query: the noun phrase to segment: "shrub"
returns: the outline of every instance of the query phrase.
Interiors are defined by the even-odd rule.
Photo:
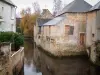
[[[11,42],[14,49],[17,50],[21,47],[19,46],[23,46],[24,42],[24,38],[21,34],[12,32],[0,32],[0,42]]]

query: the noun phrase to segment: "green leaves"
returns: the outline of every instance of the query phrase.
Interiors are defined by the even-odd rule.
[[[0,42],[11,42],[15,47],[15,49],[18,48],[24,44],[24,38],[21,34],[12,32],[0,32]]]

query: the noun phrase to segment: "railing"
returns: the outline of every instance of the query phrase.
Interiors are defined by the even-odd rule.
[[[12,66],[13,69],[20,61],[23,61],[24,57],[24,48],[22,46],[20,49],[11,56]]]

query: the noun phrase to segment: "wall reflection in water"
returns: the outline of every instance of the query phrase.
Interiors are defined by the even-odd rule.
[[[33,43],[30,41],[25,41],[25,55],[24,70],[24,75],[100,75],[100,68],[92,65],[89,61],[88,58],[83,56],[84,57],[69,57],[61,59],[54,58],[48,55],[39,49],[38,48],[34,48]]]
[[[42,75],[42,73],[38,71],[35,65],[34,66],[33,58],[34,50],[34,46],[32,40],[26,40],[24,45],[25,49],[24,54],[25,55],[24,60],[24,75]]]

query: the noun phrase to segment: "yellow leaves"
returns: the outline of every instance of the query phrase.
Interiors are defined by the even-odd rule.
[[[24,34],[29,36],[33,36],[33,33],[34,29],[33,31],[34,27],[35,23],[36,25],[36,20],[39,15],[37,14],[31,14],[29,9],[27,10],[22,10],[21,15],[22,15],[22,19],[20,25],[21,29]]]

